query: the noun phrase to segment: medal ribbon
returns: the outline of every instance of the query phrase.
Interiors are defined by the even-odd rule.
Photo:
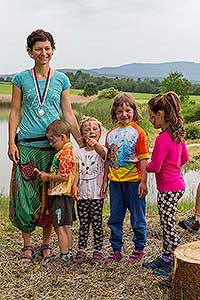
[[[35,87],[37,94],[40,105],[42,107],[45,101],[48,90],[51,77],[51,69],[49,68],[46,81],[45,86],[45,87],[42,97],[41,94],[37,78],[35,68],[33,68],[33,76]]]

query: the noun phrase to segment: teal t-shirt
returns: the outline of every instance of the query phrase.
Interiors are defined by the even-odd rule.
[[[19,130],[18,135],[19,143],[26,146],[39,147],[45,147],[49,146],[48,141],[40,141],[28,143],[22,140],[25,138],[33,138],[38,137],[45,136],[47,126],[55,120],[60,118],[60,107],[61,95],[64,90],[69,89],[71,85],[68,77],[63,73],[56,71],[54,71],[53,75],[50,80],[48,91],[42,108],[44,112],[43,116],[39,115],[40,104],[35,86],[33,77],[30,70],[25,70],[15,75],[12,80],[12,83],[21,89],[22,93],[22,118],[19,126]],[[46,80],[38,80],[41,96],[44,91]]]

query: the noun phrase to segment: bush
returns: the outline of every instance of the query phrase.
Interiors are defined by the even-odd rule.
[[[186,102],[183,106],[183,112],[184,120],[187,122],[194,122],[200,120],[200,107],[198,103],[193,104],[187,103]]]
[[[100,98],[104,98],[111,99],[115,97],[119,92],[118,90],[113,87],[111,87],[106,89],[105,89],[100,92],[98,97]]]
[[[190,125],[186,127],[186,139],[190,139],[192,140],[199,139],[200,137],[200,130],[197,126],[193,125]]]
[[[83,95],[84,96],[91,96],[97,94],[98,92],[97,84],[93,83],[94,82],[90,82],[86,84],[84,88]]]

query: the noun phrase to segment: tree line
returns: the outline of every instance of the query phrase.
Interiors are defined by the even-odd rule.
[[[130,92],[135,92],[157,94],[163,91],[163,85],[172,90],[183,89],[184,94],[196,95],[200,95],[200,84],[192,84],[189,80],[185,79],[182,73],[176,71],[171,73],[165,78],[161,80],[157,79],[143,79],[139,78],[135,79],[129,78],[112,77],[98,76],[100,77],[93,76],[88,73],[85,73],[79,70],[76,73],[68,72],[66,74],[70,79],[73,88],[78,89],[84,89],[88,83],[95,83],[97,90],[103,90],[112,87],[119,91]]]
[[[179,95],[192,95],[200,95],[200,83],[192,83],[184,78],[183,74],[177,71],[169,73],[167,77],[161,80],[157,79],[143,79],[139,78],[135,79],[126,77],[113,77],[99,76],[99,77],[88,74],[90,73],[85,73],[80,70],[76,72],[66,72],[66,74],[69,78],[73,87],[71,88],[84,90],[88,84],[93,83],[94,90],[100,91],[112,87],[119,91],[130,92],[136,92],[145,93],[156,94],[170,90],[176,91]],[[13,77],[0,77],[0,82],[10,82]]]

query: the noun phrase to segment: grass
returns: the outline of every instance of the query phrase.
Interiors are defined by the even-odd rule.
[[[0,82],[0,94],[11,94],[12,90],[12,84],[9,82]]]
[[[154,94],[143,93],[131,92],[130,92],[135,98],[137,101],[137,102],[142,104],[147,103],[147,102]],[[0,94],[11,94],[12,90],[12,86],[11,82],[0,82]],[[189,101],[193,102],[200,103],[200,96],[198,95],[191,95],[189,99]],[[70,90],[72,95],[77,95],[83,92],[83,90],[77,89],[73,89],[73,88]]]
[[[0,82],[0,95],[3,94],[8,94],[8,95],[12,93],[12,83],[10,82]],[[83,91],[83,90],[72,89],[70,90],[72,95],[77,95]]]
[[[0,109],[0,120],[7,120],[9,115],[9,109]]]

